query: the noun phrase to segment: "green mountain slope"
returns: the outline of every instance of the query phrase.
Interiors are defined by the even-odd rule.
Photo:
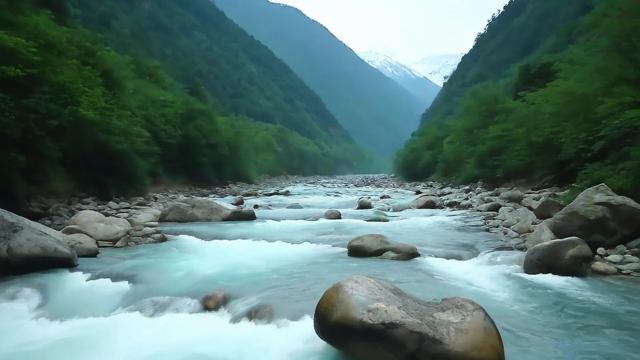
[[[138,192],[155,182],[213,183],[230,180],[249,180],[261,174],[325,174],[353,171],[368,160],[315,94],[283,63],[229,20],[208,1],[122,1],[0,0],[0,145],[0,171],[3,175],[3,186],[0,190],[0,205],[12,207],[29,196],[84,191],[105,195]],[[95,20],[89,31],[79,25],[80,20],[84,25]]]
[[[640,41],[632,35],[640,31],[640,3],[633,0],[572,0],[557,2],[514,0],[509,3],[501,14],[491,22],[455,72],[423,119],[423,125],[397,156],[396,167],[403,176],[414,179],[434,177],[466,182],[480,179],[498,183],[513,180],[550,180],[560,183],[578,182],[582,187],[604,181],[620,192],[639,198],[640,188],[636,180],[640,173]]]
[[[418,125],[420,117],[424,111],[424,100],[417,99],[408,91],[369,65],[319,23],[310,19],[297,9],[263,0],[216,0],[216,4],[231,18],[251,34],[274,51],[276,55],[282,59],[322,98],[329,109],[354,138],[359,143],[381,156],[388,158],[398,150]]]

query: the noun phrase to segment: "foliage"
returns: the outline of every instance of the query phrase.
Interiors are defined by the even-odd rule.
[[[472,53],[479,54],[489,46],[504,46],[495,30],[508,22],[511,33],[528,34],[522,27],[540,29],[538,45],[523,53],[500,73],[487,71],[487,78],[475,84],[465,84],[459,80],[469,78],[469,72],[482,73],[486,58],[478,57],[478,67],[472,70],[458,69],[444,89],[438,104],[427,113],[421,128],[397,157],[396,165],[401,174],[411,178],[441,177],[461,182],[483,179],[498,183],[513,180],[537,180],[551,177],[560,183],[576,182],[583,188],[603,181],[621,193],[640,198],[640,188],[636,180],[640,174],[640,49],[640,40],[630,35],[640,31],[640,3],[634,0],[582,1],[569,1],[564,4],[515,0],[511,2],[480,37]],[[563,26],[552,26],[554,32],[548,35],[531,16],[546,13],[574,13],[572,21],[563,20]]]
[[[73,24],[70,18],[72,12],[64,1],[40,0],[31,2],[0,0],[0,54],[0,149],[3,155],[0,159],[0,171],[3,175],[0,204],[11,207],[29,196],[52,193],[63,194],[73,191],[85,191],[107,196],[140,192],[155,181],[187,181],[193,183],[213,183],[231,180],[250,180],[261,174],[325,174],[350,171],[366,163],[368,157],[357,148],[331,116],[325,114],[321,102],[308,101],[308,106],[316,106],[316,110],[303,107],[304,91],[299,99],[293,89],[269,89],[260,76],[246,79],[253,93],[262,88],[276,91],[296,106],[300,123],[293,123],[297,118],[260,124],[247,116],[224,110],[225,98],[218,98],[197,81],[187,86],[180,77],[166,70],[169,66],[156,59],[135,54],[123,55],[102,44],[95,35]],[[256,97],[256,109],[271,109],[279,101]],[[280,74],[285,82],[302,83],[291,75]],[[273,62],[272,66],[284,68],[272,57],[264,56],[263,60]],[[286,107],[270,115],[279,120]],[[256,43],[246,41],[249,52]]]

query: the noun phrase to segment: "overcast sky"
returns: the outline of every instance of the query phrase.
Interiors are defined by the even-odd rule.
[[[482,31],[491,15],[504,6],[509,0],[270,0],[297,7],[310,17],[320,22],[339,38],[353,49],[359,52],[371,50],[385,54],[404,62],[412,62],[429,55],[457,53],[467,52],[471,47],[478,32]]]

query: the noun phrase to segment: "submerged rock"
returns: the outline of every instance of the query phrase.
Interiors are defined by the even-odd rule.
[[[334,220],[338,220],[342,219],[342,215],[340,211],[336,210],[327,210],[324,214],[325,219]]]
[[[267,324],[272,322],[274,318],[274,310],[272,306],[267,304],[260,304],[254,306],[243,312],[231,318],[231,322],[236,323],[246,319],[255,323],[260,324]]]
[[[405,293],[400,289],[388,283],[363,276],[355,276],[334,285],[324,293],[316,308],[314,318],[314,327],[318,336],[328,343],[356,359],[377,360],[433,360],[438,359],[461,360],[504,360],[505,356],[501,336],[493,321],[483,308],[471,300],[460,298],[452,298],[444,299],[440,302],[426,302]]]
[[[420,254],[414,245],[400,243],[389,240],[386,236],[377,234],[370,234],[357,237],[350,241],[347,247],[348,249],[348,256],[353,257],[382,257],[391,260],[410,260],[420,256]]]
[[[607,185],[601,184],[584,191],[570,204],[549,220],[549,228],[559,239],[574,236],[582,238],[594,251],[599,247],[611,248],[629,241],[640,235],[640,204],[627,197],[616,195]]]
[[[7,211],[0,209],[0,275],[19,274],[56,268],[69,268],[77,266],[77,253],[67,244],[65,235],[47,227]]]
[[[231,205],[237,206],[241,206],[245,204],[245,202],[244,197],[240,196],[236,196],[231,203]]]
[[[584,240],[576,237],[554,240],[539,244],[529,249],[525,257],[523,269],[525,273],[534,275],[539,274],[552,274],[564,276],[584,276],[586,275],[594,255],[589,247]]]
[[[227,294],[222,290],[217,290],[211,294],[206,296],[202,298],[201,302],[202,308],[206,311],[214,312],[219,310],[223,307],[227,305],[229,301]]]
[[[149,317],[158,317],[170,314],[190,314],[200,312],[202,309],[199,302],[195,299],[178,297],[152,297],[140,301],[119,311],[119,313],[134,312],[138,312],[144,316]]]
[[[173,203],[164,210],[161,215],[160,220],[164,222],[180,222],[178,223],[191,222],[224,221],[248,221],[257,219],[253,210],[249,210],[230,208],[218,203],[214,200],[203,198],[190,198]]]

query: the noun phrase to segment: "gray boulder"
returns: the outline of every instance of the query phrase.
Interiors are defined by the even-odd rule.
[[[128,218],[128,220],[132,226],[143,225],[147,223],[154,223],[159,221],[161,213],[161,211],[157,209],[151,208],[142,208],[136,210],[133,215]]]
[[[226,293],[222,290],[217,290],[211,294],[205,296],[201,301],[202,308],[206,311],[213,312],[217,311],[228,304],[229,299]]]
[[[256,219],[255,212],[249,209],[242,209],[230,208],[210,199],[204,198],[188,198],[172,204],[167,207],[161,214],[160,221],[165,222],[176,222],[180,223],[193,222],[235,221],[248,221]]]
[[[500,194],[500,198],[505,201],[518,204],[521,203],[524,198],[524,194],[520,191],[515,190],[513,191],[507,191]]]
[[[367,197],[363,197],[358,200],[357,207],[356,209],[359,210],[363,210],[372,209],[373,207],[373,205],[371,199]]]
[[[99,253],[99,248],[96,240],[82,233],[72,234],[65,237],[66,242],[76,253],[78,257],[96,257]]]
[[[61,231],[68,235],[80,233],[84,234],[98,241],[116,242],[127,234],[131,228],[129,221],[115,217],[107,217],[95,211],[89,210],[82,210],[67,221],[67,226]]]
[[[411,202],[410,207],[414,209],[439,209],[443,208],[442,202],[438,197],[434,196],[427,195],[423,195],[418,197]]]
[[[66,242],[64,234],[10,212],[0,209],[0,275],[19,274],[56,268],[69,268],[77,266],[77,254]]]
[[[391,260],[410,260],[420,256],[420,254],[414,245],[400,243],[389,240],[386,236],[377,234],[370,234],[357,237],[352,240],[348,243],[348,256],[353,257],[382,257]]]
[[[525,257],[523,269],[525,273],[534,275],[547,273],[564,276],[576,276],[578,277],[586,275],[594,256],[591,250],[584,240],[576,237],[554,240],[537,245],[529,249]]]
[[[553,217],[564,208],[564,204],[559,200],[552,198],[545,198],[533,209],[534,213],[538,219],[545,220]]]
[[[497,202],[492,202],[478,206],[478,210],[484,212],[496,212],[500,210],[503,206],[503,205]]]
[[[400,289],[388,283],[363,276],[355,276],[334,285],[324,293],[316,308],[314,318],[314,328],[320,338],[355,359],[380,360],[433,360],[437,359],[460,360],[505,360],[505,355],[501,336],[493,321],[483,308],[471,300],[460,298],[452,298],[444,299],[440,302],[426,302],[407,294]]]
[[[533,233],[529,234],[526,238],[525,243],[526,248],[529,249],[539,244],[558,239],[558,238],[550,229],[548,223],[548,219],[535,227]]]
[[[632,240],[640,235],[640,205],[629,198],[617,195],[606,185],[601,184],[584,191],[570,204],[550,219],[549,228],[557,237],[562,238],[575,236],[584,239],[593,250],[602,247],[609,249]]]
[[[605,262],[600,261],[596,261],[591,264],[591,269],[592,273],[602,275],[614,275],[618,273],[618,269],[614,266]]]
[[[342,215],[340,211],[336,210],[327,210],[324,214],[325,219],[334,220],[338,220],[342,219]]]

